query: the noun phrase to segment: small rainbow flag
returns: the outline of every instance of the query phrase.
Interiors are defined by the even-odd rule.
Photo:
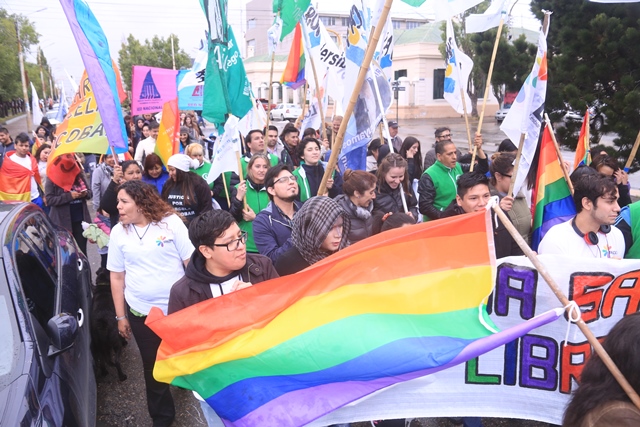
[[[576,212],[571,192],[562,170],[562,166],[553,142],[548,124],[544,129],[541,143],[539,163],[536,182],[532,195],[532,214],[533,220],[532,249],[537,251],[539,244],[546,233],[552,226],[569,220]]]
[[[591,158],[589,144],[589,138],[590,140],[589,131],[589,109],[587,108],[579,136],[574,159],[574,170],[581,164],[585,165],[589,165],[591,162]]]
[[[296,26],[290,52],[285,69],[282,75],[280,82],[294,89],[295,89],[305,84],[305,58],[303,45],[301,24],[299,22]]]
[[[485,310],[486,299],[493,289],[494,259],[490,214],[480,212],[389,231],[357,243],[294,275],[276,279],[194,305],[165,317],[157,307],[152,309],[145,323],[163,339],[157,354],[154,375],[157,380],[197,391],[214,409],[227,426],[301,426],[353,401],[396,383],[426,375],[466,361],[527,333],[535,324],[524,323],[520,330],[511,329],[497,333]],[[544,323],[554,320],[558,315],[554,313]]]
[[[171,156],[180,152],[179,129],[178,98],[176,98],[163,104],[162,115],[154,152],[161,158],[164,165],[166,166],[168,161]]]

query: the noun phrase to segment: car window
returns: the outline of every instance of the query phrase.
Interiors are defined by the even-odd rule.
[[[57,270],[55,256],[54,235],[47,227],[43,220],[38,218],[39,214],[34,214],[23,222],[16,233],[15,252],[15,264],[25,297],[28,309],[33,316],[44,329],[47,323],[56,311]]]

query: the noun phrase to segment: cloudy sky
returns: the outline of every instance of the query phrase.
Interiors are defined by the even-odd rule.
[[[165,37],[174,32],[179,38],[181,47],[193,57],[207,25],[198,0],[86,0],[107,36],[112,55],[116,60],[122,43],[130,33],[139,40],[149,39],[156,35]],[[66,77],[65,70],[78,82],[84,68],[68,23],[58,0],[1,0],[0,6],[12,13],[25,15],[34,24],[40,36],[40,46],[53,70],[56,85],[63,82],[67,90],[71,90]],[[245,21],[245,0],[229,0],[229,21],[232,25],[237,39],[243,38]],[[519,0],[513,9],[514,25],[536,30],[539,25],[529,11],[529,0]],[[323,0],[314,2],[320,12],[347,12],[350,3],[343,0]],[[418,14],[427,18],[433,18],[431,2],[438,0],[430,0],[418,9],[411,9],[411,13]],[[392,15],[408,13],[409,6],[397,0],[392,5]],[[35,46],[31,54],[27,53],[27,60],[35,62]],[[271,1],[263,0],[265,5],[270,5]]]

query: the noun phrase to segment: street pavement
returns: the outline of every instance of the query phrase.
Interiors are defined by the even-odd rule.
[[[146,407],[145,389],[140,356],[134,339],[123,350],[122,367],[128,378],[124,382],[119,382],[114,368],[109,368],[109,374],[105,377],[98,377],[98,402],[97,423],[98,427],[125,427],[152,426]],[[463,119],[427,119],[425,120],[400,120],[399,136],[404,137],[411,135],[417,137],[421,142],[422,155],[431,147],[435,128],[446,125],[451,127],[454,142],[464,151],[467,146],[465,125]],[[176,418],[173,427],[202,426],[206,425],[198,403],[190,391],[173,387],[172,391],[176,406]],[[487,120],[483,127],[484,148],[488,155],[494,152],[504,137],[495,121]],[[546,423],[524,420],[498,419],[483,419],[484,427],[547,427]],[[457,426],[452,421],[442,418],[420,418],[411,421],[410,427],[450,427]],[[5,124],[13,137],[26,130],[25,118],[17,118]],[[100,258],[95,245],[88,244],[88,255],[93,273],[100,267]],[[371,422],[353,423],[354,427],[371,427]],[[279,129],[284,128],[285,122],[274,122]],[[640,176],[638,176],[638,184],[636,188],[640,187]]]

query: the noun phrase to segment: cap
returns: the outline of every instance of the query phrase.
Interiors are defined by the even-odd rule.
[[[397,128],[398,126],[398,122],[394,120],[390,120],[389,122],[388,120],[388,126],[391,127]]]

